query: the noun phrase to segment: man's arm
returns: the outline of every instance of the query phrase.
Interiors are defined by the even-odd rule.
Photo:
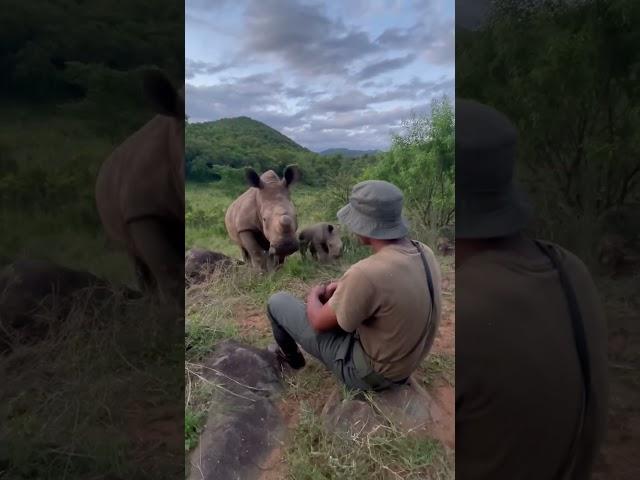
[[[327,286],[321,285],[316,286],[311,289],[308,295],[306,305],[306,311],[309,322],[313,329],[319,332],[329,331],[339,327],[336,315],[329,304],[328,299],[332,296],[338,284],[332,283]]]

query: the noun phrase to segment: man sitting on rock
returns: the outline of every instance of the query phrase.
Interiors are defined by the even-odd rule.
[[[430,350],[438,327],[441,311],[441,272],[432,250],[423,244],[407,239],[408,225],[402,213],[403,194],[395,185],[382,181],[367,181],[357,184],[353,189],[348,204],[338,212],[337,217],[363,244],[370,247],[373,254],[350,267],[339,281],[313,287],[308,294],[306,304],[289,294],[281,292],[270,297],[267,309],[277,345],[271,347],[281,359],[295,369],[303,368],[305,360],[298,346],[319,360],[350,388],[358,390],[381,390],[406,382]]]

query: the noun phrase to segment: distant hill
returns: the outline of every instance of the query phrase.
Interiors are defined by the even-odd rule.
[[[336,155],[341,155],[344,157],[353,158],[360,157],[366,155],[373,155],[379,152],[379,150],[355,150],[344,148],[332,148],[321,151],[319,154],[323,156]]]
[[[300,154],[314,154],[276,130],[261,122],[243,116],[234,118],[226,118],[215,121],[187,124],[185,131],[185,140],[186,160],[188,164],[197,158],[208,162],[237,168],[247,166],[258,168],[270,167],[275,163],[279,165],[288,161],[292,161]]]

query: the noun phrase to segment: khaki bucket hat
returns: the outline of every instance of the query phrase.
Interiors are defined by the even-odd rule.
[[[353,233],[370,238],[382,240],[390,240],[405,237],[409,231],[408,223],[402,213],[403,203],[403,193],[398,187],[386,181],[370,180],[356,184],[353,188],[349,199],[349,203],[337,212],[337,219]]]
[[[506,236],[522,230],[531,219],[531,207],[525,195],[517,186],[514,181],[517,139],[517,130],[510,120],[504,115],[491,107],[472,100],[456,99],[456,238],[467,239],[486,239]]]

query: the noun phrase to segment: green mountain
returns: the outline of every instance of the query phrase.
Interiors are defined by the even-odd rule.
[[[193,181],[213,181],[236,185],[243,184],[243,167],[251,167],[260,173],[270,169],[281,175],[286,165],[297,164],[302,174],[302,182],[309,185],[325,185],[328,180],[334,178],[337,172],[349,170],[361,160],[346,155],[340,156],[331,154],[323,155],[308,150],[276,130],[261,122],[244,116],[201,123],[187,123],[185,131],[185,154],[187,179]],[[339,153],[346,151],[353,152],[345,149],[334,149]]]
[[[301,146],[283,134],[261,122],[243,116],[235,118],[227,118],[209,122],[187,124],[185,132],[185,144],[187,167],[194,162],[229,166],[235,168],[250,166],[260,169],[277,167],[288,162],[292,162],[300,155],[313,154],[309,150]]]
[[[323,156],[337,155],[341,155],[347,158],[355,158],[360,157],[366,155],[374,155],[380,151],[378,150],[353,150],[345,148],[332,148],[321,151],[319,154]]]

